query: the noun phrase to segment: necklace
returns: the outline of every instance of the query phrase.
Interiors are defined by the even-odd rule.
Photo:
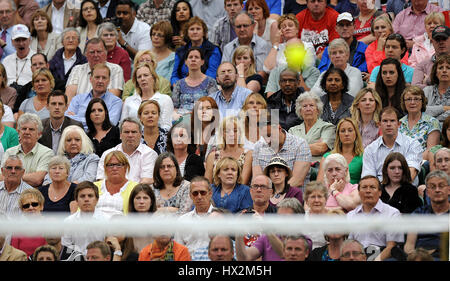
[[[53,187],[51,190],[49,187],[49,197],[53,198],[54,202],[55,201],[59,198],[60,198],[65,195],[66,191],[66,185],[65,183],[63,192],[60,193],[62,194],[56,194],[56,192]],[[51,197],[50,195],[50,191],[51,192],[53,193]]]

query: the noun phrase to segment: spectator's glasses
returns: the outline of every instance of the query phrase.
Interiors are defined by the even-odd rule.
[[[124,166],[124,164],[120,163],[108,163],[110,164],[106,164],[107,169],[108,168],[112,168],[117,167],[115,168],[120,168]]]
[[[37,202],[33,202],[25,204],[22,205],[22,209],[26,209],[30,208],[30,206],[34,207],[35,208],[39,206],[39,203]]]
[[[411,102],[417,103],[423,100],[421,99],[423,98],[408,98],[404,100],[406,101],[404,102],[413,103]]]
[[[199,191],[195,191],[191,192],[191,193],[193,197],[197,197],[199,194],[203,196],[206,196],[208,192],[203,190]]]
[[[21,171],[23,168],[19,166],[6,166],[5,169],[9,171],[12,171],[13,169],[17,171]]]
[[[234,26],[238,29],[245,28],[246,29],[250,27],[252,25],[250,24],[242,24],[240,25],[239,25]]]
[[[258,189],[264,190],[265,189],[270,189],[272,188],[266,185],[251,185],[251,189],[257,190]]]

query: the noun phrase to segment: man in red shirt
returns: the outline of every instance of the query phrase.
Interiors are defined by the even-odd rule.
[[[339,34],[335,30],[336,23],[339,13],[327,6],[327,0],[307,0],[307,9],[305,9],[296,15],[299,22],[299,36],[302,41],[313,43],[316,51],[317,58],[320,60],[325,47],[334,39],[339,38]]]

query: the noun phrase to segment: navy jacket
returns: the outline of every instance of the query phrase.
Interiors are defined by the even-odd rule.
[[[279,123],[282,128],[287,131],[292,127],[301,124],[302,120],[297,116],[296,111],[295,101],[305,90],[301,87],[297,89],[296,97],[291,107],[290,113],[288,112],[286,107],[283,102],[282,99],[284,95],[281,90],[278,91],[271,95],[267,100],[267,105],[268,109],[279,109]]]
[[[50,70],[55,78],[64,81],[65,84],[74,66],[81,64],[87,63],[87,61],[86,57],[82,54],[81,50],[78,46],[76,52],[76,59],[75,63],[67,73],[66,75],[64,72],[64,61],[62,56],[64,51],[64,47],[56,51],[56,52],[53,58],[49,61],[50,66]]]
[[[349,64],[354,67],[358,68],[362,72],[368,72],[366,60],[365,53],[367,46],[365,43],[358,41],[355,38],[349,47],[350,47],[350,53]],[[318,67],[321,73],[327,70],[330,66],[331,62],[330,58],[328,54],[328,47],[326,47],[323,53],[323,55]]]

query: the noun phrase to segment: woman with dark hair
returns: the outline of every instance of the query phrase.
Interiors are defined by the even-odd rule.
[[[134,261],[138,261],[139,253],[136,249],[133,237],[114,235],[116,236],[109,236],[105,238],[105,241],[111,249],[111,253],[115,253],[119,251],[123,254],[119,255],[113,254],[111,261],[127,261],[131,262]]]
[[[385,46],[384,44],[385,59],[391,58],[396,60],[401,63],[401,69],[404,75],[406,83],[411,83],[414,71],[414,68],[408,66],[406,62],[401,61],[402,57],[406,56],[408,52],[406,41],[402,35],[394,33],[387,36]],[[377,78],[378,73],[380,70],[380,66],[376,66],[371,73],[370,79],[370,83],[375,83]]]
[[[172,96],[174,108],[180,116],[190,113],[193,109],[194,104],[200,97],[207,96],[218,91],[216,80],[202,72],[202,67],[205,62],[205,55],[203,50],[198,47],[191,47],[185,54],[185,63],[189,70],[189,72],[186,77],[181,79],[174,83]]]
[[[121,142],[120,137],[120,131],[118,127],[111,124],[109,117],[108,109],[105,102],[100,98],[93,98],[89,103],[87,107],[85,116],[86,122],[88,128],[87,133],[93,144],[95,149],[95,153],[100,157],[102,156],[103,152],[117,145]]]
[[[274,19],[270,18],[270,10],[265,0],[247,0],[245,5],[245,9],[254,19],[256,23],[255,32],[258,36],[270,43],[280,43],[272,41],[278,31],[278,22]]]
[[[379,95],[382,101],[382,107],[391,106],[398,110],[402,117],[405,114],[401,108],[401,95],[406,87],[406,84],[403,72],[399,61],[392,58],[387,59],[383,60],[380,66],[378,74],[375,85],[375,90]]]
[[[450,114],[450,54],[446,54],[438,57],[435,61],[432,68],[430,76],[432,86],[428,86],[423,89],[426,96],[428,100],[427,109],[426,113],[438,119],[442,123]]]
[[[179,0],[174,4],[171,12],[170,21],[172,25],[173,30],[172,43],[171,45],[172,49],[176,49],[182,46],[186,45],[185,38],[185,31],[184,27],[190,18],[191,19],[193,17],[193,13],[191,4],[186,0]]]
[[[17,96],[17,92],[15,88],[9,87],[8,84],[7,74],[4,66],[1,62],[0,65],[0,99],[3,105],[7,105],[8,106],[12,109],[13,108],[16,101]]]
[[[191,113],[191,130],[193,130],[193,139],[195,144],[197,144],[197,149],[196,154],[202,158],[202,161],[205,161],[207,154],[215,144],[216,132],[215,130],[219,122],[220,117],[213,114],[215,111],[218,115],[218,106],[215,100],[212,97],[206,96],[198,99],[195,104],[192,112]]]
[[[410,182],[412,182],[408,164],[404,156],[400,153],[396,152],[391,152],[386,158],[383,165],[382,172],[383,177],[382,184],[382,193],[380,199],[385,203],[398,209],[402,213],[411,213],[423,204],[418,194],[417,188]]]
[[[187,212],[191,211],[193,203],[189,195],[190,184],[188,181],[184,180],[181,174],[179,166],[174,154],[169,152],[164,152],[158,156],[155,162],[153,177],[154,181],[152,185],[155,194],[158,210],[164,210],[178,214],[176,215],[181,215]]]
[[[200,156],[196,154],[197,147],[192,140],[191,130],[188,123],[179,121],[173,125],[169,132],[167,136],[167,151],[173,153],[179,166],[180,172],[182,176],[185,180],[189,181],[196,176],[203,176],[205,172],[205,168],[203,160]]]
[[[321,88],[326,94],[320,97],[321,100],[324,105],[322,116],[322,120],[336,125],[340,119],[350,116],[350,108],[353,102],[353,97],[348,92],[349,81],[347,76],[343,70],[339,68],[330,67],[324,74],[320,83]]]
[[[80,40],[79,47],[84,54],[85,46],[88,40],[97,37],[98,28],[102,21],[102,17],[99,10],[98,5],[94,0],[83,0],[80,6],[79,21],[79,25],[77,28],[80,34]]]
[[[162,76],[168,80],[170,79],[173,69],[175,57],[175,52],[169,48],[171,44],[172,40],[173,30],[172,26],[169,21],[160,21],[151,26],[150,35],[152,43],[152,53],[155,54],[155,61],[157,65],[155,70],[158,75]]]
[[[203,51],[203,58],[202,56],[203,63],[200,67],[201,72],[212,78],[216,78],[217,69],[221,62],[222,55],[219,47],[210,42],[207,38],[208,36],[208,28],[205,22],[197,16],[190,19],[184,26],[184,39],[187,43],[180,48],[176,49],[173,70],[170,82],[172,86],[179,80],[184,78],[190,74],[190,69],[186,62],[187,57],[186,54],[192,47],[197,47]]]
[[[296,187],[292,187],[287,183],[292,175],[292,171],[291,170],[284,159],[280,157],[276,156],[271,159],[269,163],[264,170],[264,174],[271,179],[272,183],[273,193],[270,199],[269,204],[276,207],[278,203],[284,199],[293,197],[299,200],[299,201],[303,206],[303,195],[302,190]]]
[[[31,17],[31,25],[30,29],[31,37],[30,49],[37,53],[42,53],[46,55],[48,60],[52,59],[55,53],[58,48],[59,43],[59,34],[53,33],[53,27],[50,18],[45,11],[41,10],[37,10]]]

